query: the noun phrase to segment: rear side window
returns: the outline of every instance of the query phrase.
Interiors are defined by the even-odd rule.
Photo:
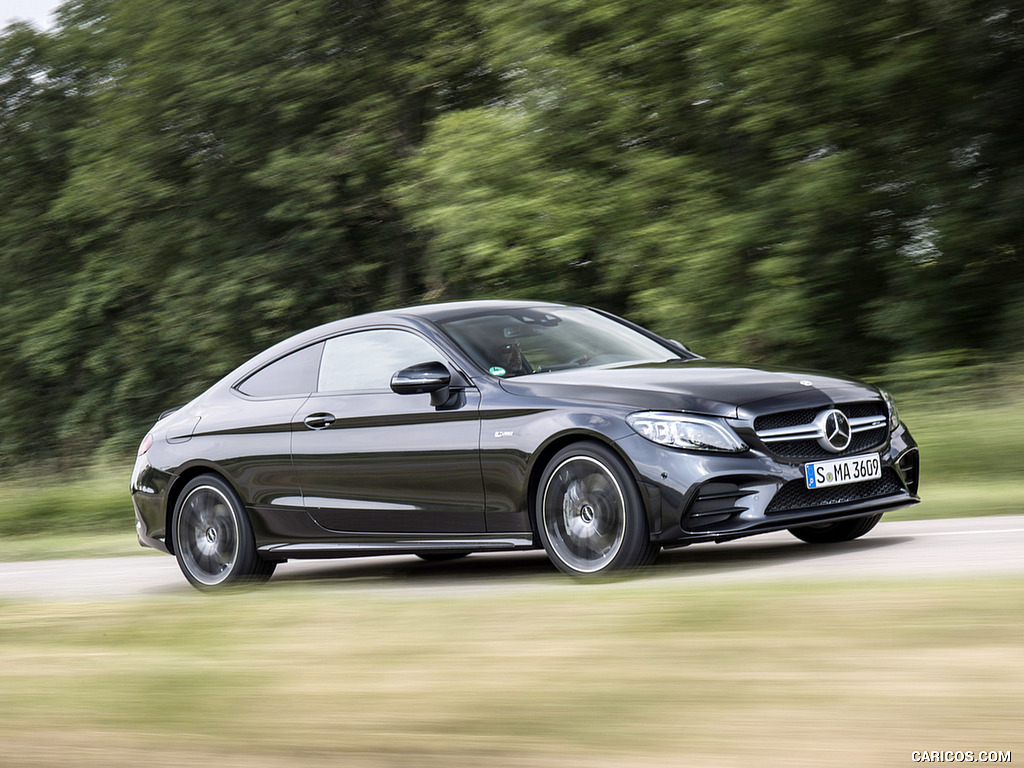
[[[246,395],[254,397],[280,397],[307,394],[315,392],[319,366],[324,344],[321,342],[294,352],[269,364],[243,380],[235,389]]]

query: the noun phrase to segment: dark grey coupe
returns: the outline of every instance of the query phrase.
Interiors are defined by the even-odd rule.
[[[406,553],[428,558],[543,547],[556,567],[574,576],[603,574],[651,563],[660,549],[786,529],[805,542],[822,543],[848,541],[866,534],[886,511],[918,502],[919,453],[889,394],[865,383],[823,374],[707,362],[681,345],[598,309],[539,302],[484,301],[425,306],[353,317],[305,331],[255,356],[187,405],[163,414],[141,443],[131,485],[140,543],[176,555],[185,577],[200,590],[269,578],[277,563],[290,559]]]

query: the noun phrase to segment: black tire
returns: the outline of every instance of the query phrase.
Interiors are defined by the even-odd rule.
[[[426,562],[442,562],[461,558],[470,554],[470,552],[422,552],[415,555]]]
[[[653,562],[659,548],[650,542],[646,511],[635,480],[623,462],[611,449],[594,442],[581,442],[563,448],[549,461],[540,478],[536,495],[535,518],[540,539],[552,563],[562,572],[579,577],[590,577],[625,571]]]
[[[200,591],[213,591],[235,585],[260,583],[268,580],[275,570],[276,562],[259,557],[251,524],[242,503],[234,489],[221,477],[211,474],[196,477],[187,483],[178,498],[173,515],[171,532],[174,550],[179,566],[188,581]]]
[[[797,527],[788,529],[791,534],[802,541],[813,544],[830,543],[836,543],[854,540],[864,535],[874,528],[883,516],[878,514],[870,516],[848,520]]]

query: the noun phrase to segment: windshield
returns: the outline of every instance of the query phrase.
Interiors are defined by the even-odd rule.
[[[481,367],[498,377],[509,377],[571,368],[622,363],[659,362],[680,357],[678,353],[626,325],[586,308],[578,307],[492,310],[454,318],[438,323]]]

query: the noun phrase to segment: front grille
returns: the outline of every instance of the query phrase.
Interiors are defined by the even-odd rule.
[[[804,480],[794,480],[783,485],[775,495],[764,513],[770,515],[812,508],[842,504],[899,494],[905,491],[895,471],[888,467],[883,470],[881,478],[852,484],[835,486],[819,489],[808,489]]]
[[[883,401],[864,401],[862,402],[840,404],[835,406],[840,410],[850,419],[875,416],[888,418],[888,411]]]
[[[785,459],[809,461],[853,455],[879,447],[884,443],[888,433],[888,414],[884,401],[874,400],[839,404],[833,406],[792,410],[762,415],[754,419],[754,429],[768,452]],[[768,441],[764,439],[764,433],[772,430],[806,426],[810,427],[819,414],[834,407],[841,411],[850,419],[878,419],[881,423],[877,426],[854,432],[849,446],[843,452],[835,453],[824,448],[814,439],[801,438]]]
[[[859,453],[880,445],[880,436],[884,434],[881,430],[871,430],[873,431],[854,434],[847,449],[840,453],[834,453],[823,448],[814,440],[797,440],[773,443],[767,446],[769,450],[779,456],[786,458],[805,460],[813,460],[835,458]]]
[[[822,409],[818,408],[811,408],[767,414],[757,417],[754,422],[754,431],[761,432],[767,430],[796,426],[811,423]]]

